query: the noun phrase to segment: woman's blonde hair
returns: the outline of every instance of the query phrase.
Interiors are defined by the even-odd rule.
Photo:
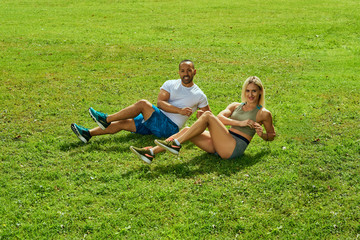
[[[246,89],[249,84],[253,83],[259,87],[259,88],[262,92],[260,95],[259,99],[259,103],[258,104],[264,107],[265,107],[265,90],[261,81],[258,77],[254,76],[252,76],[247,79],[246,80],[243,85],[242,89],[241,98],[242,102],[246,103],[246,98],[245,93]]]

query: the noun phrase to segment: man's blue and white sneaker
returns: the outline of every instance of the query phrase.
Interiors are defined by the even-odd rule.
[[[78,125],[74,123],[70,125],[72,130],[76,135],[82,142],[87,143],[90,139],[92,137],[88,129]]]
[[[106,119],[108,115],[106,114],[95,110],[91,107],[90,106],[89,111],[90,115],[94,121],[98,124],[100,128],[104,130],[106,128],[111,124],[107,122]]]

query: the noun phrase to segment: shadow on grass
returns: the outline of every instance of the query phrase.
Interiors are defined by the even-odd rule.
[[[136,168],[131,169],[122,175],[123,178],[136,178],[155,179],[163,175],[174,175],[178,178],[186,178],[198,175],[212,173],[216,173],[219,175],[232,175],[256,164],[262,160],[264,156],[268,155],[272,151],[269,149],[263,149],[256,152],[247,152],[241,157],[229,160],[224,160],[217,156],[203,152],[199,155],[195,156],[191,153],[187,153],[190,158],[186,159],[187,151],[182,152],[181,158],[175,161],[169,160],[167,164],[166,158],[177,158],[176,156],[169,153],[161,153],[168,155],[163,155],[162,159],[157,160],[151,165],[143,164]],[[108,136],[103,136],[94,138],[87,144],[74,140],[60,144],[60,150],[63,151],[78,150],[71,153],[71,155],[83,154],[85,152],[99,152],[109,153],[113,151],[121,153],[124,152],[130,152],[129,147],[132,145],[140,147],[152,145],[157,137],[150,135],[141,135],[130,133]],[[187,148],[190,150],[194,148],[193,144],[189,144],[184,150]]]
[[[125,134],[111,135],[107,135],[96,137],[94,137],[86,144],[77,139],[71,140],[71,141],[60,144],[60,151],[67,151],[77,149],[86,150],[87,152],[98,151],[111,152],[113,151],[118,152],[129,151],[129,147],[132,145],[140,147],[144,146],[155,145],[154,141],[157,137],[150,135],[141,135],[133,133],[123,133]]]
[[[270,149],[254,154],[246,154],[239,158],[228,160],[224,160],[214,155],[206,153],[201,154],[200,156],[194,157],[188,161],[184,161],[179,163],[159,164],[159,165],[155,162],[151,165],[144,165],[136,169],[131,170],[122,175],[123,178],[132,178],[135,176],[139,176],[139,170],[147,174],[140,174],[141,178],[150,179],[155,179],[163,175],[174,175],[178,178],[187,178],[195,176],[204,174],[215,173],[219,175],[224,175],[229,176],[235,173],[239,172],[256,164],[262,160],[264,156],[270,154]]]

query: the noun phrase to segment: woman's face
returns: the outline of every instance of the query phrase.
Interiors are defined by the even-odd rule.
[[[255,84],[253,83],[249,83],[251,84],[248,84],[245,90],[245,95],[248,103],[254,103],[258,104],[260,97],[260,95],[262,92],[259,87]]]

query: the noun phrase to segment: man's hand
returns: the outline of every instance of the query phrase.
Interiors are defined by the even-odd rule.
[[[197,113],[196,117],[199,118],[205,111],[199,109],[197,112]]]
[[[182,108],[179,113],[182,115],[189,116],[192,114],[192,108],[186,107],[187,108]]]

